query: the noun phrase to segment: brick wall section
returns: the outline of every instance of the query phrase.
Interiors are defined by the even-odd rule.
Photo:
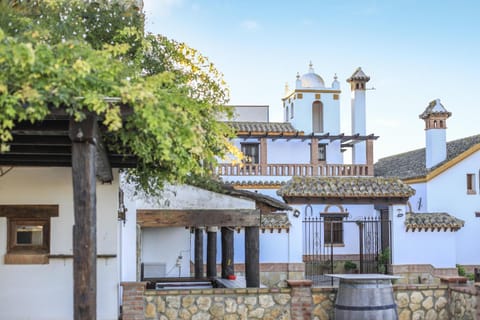
[[[312,289],[311,291],[312,284],[312,280],[287,280],[288,285],[291,289],[291,319],[294,320],[312,319],[311,314],[313,305],[312,300]]]
[[[122,320],[144,320],[144,295],[146,287],[146,282],[122,282],[121,285],[123,288],[122,301],[123,299],[122,310]]]

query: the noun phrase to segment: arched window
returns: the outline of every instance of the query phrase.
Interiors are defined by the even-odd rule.
[[[443,120],[440,120],[440,128],[444,128],[444,125]]]
[[[323,122],[323,106],[322,102],[318,101],[315,101],[312,105],[312,131],[315,132],[322,132],[324,131]]]
[[[294,114],[294,103],[292,103],[291,106],[291,113],[290,118],[292,118],[293,120]]]
[[[287,105],[286,110],[285,117],[285,121],[288,122],[289,116],[289,109]]]
[[[433,124],[433,128],[437,128],[437,120],[434,120]]]

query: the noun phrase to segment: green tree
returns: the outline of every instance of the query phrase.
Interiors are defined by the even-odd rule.
[[[36,1],[0,1],[0,152],[8,152],[8,142],[12,139],[11,130],[17,121],[41,121],[55,108],[63,108],[78,121],[84,119],[86,112],[93,112],[100,116],[107,130],[105,137],[108,149],[135,154],[138,159],[138,166],[127,171],[128,180],[148,193],[154,193],[166,181],[174,183],[184,182],[187,178],[206,175],[216,159],[234,150],[229,142],[232,132],[227,125],[216,120],[227,115],[228,90],[220,74],[209,60],[193,48],[159,35],[144,34],[143,14],[133,1],[114,1],[52,0]],[[133,114],[122,118],[119,105],[127,105],[133,108]]]

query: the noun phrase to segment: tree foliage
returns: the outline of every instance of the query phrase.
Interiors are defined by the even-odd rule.
[[[55,108],[63,108],[78,121],[84,119],[86,112],[93,112],[100,116],[107,130],[105,137],[109,150],[132,153],[138,157],[138,166],[127,172],[129,180],[151,194],[166,181],[174,183],[182,182],[188,177],[208,174],[209,169],[216,159],[232,151],[229,139],[231,132],[227,125],[216,120],[227,115],[228,91],[221,75],[209,60],[193,48],[159,35],[144,34],[142,12],[130,1],[107,1],[60,0],[0,2],[0,152],[8,152],[8,142],[12,139],[11,130],[17,121],[41,121]],[[119,104],[131,106],[134,111],[130,116],[122,117]],[[118,103],[113,103],[109,97],[118,97]]]

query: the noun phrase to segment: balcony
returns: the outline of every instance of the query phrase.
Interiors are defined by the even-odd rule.
[[[373,176],[373,165],[342,164],[234,164],[218,164],[215,173],[221,176]]]

